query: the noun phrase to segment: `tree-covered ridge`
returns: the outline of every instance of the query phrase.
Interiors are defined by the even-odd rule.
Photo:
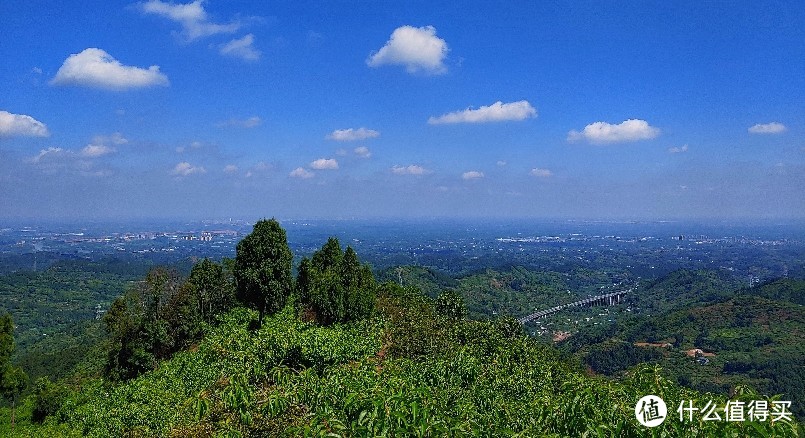
[[[660,313],[687,307],[696,304],[711,303],[731,297],[743,285],[737,279],[728,272],[711,270],[686,270],[682,269],[651,281],[644,281],[637,293],[633,295],[631,302],[637,307],[648,313]]]
[[[597,436],[644,436],[646,430],[634,420],[634,404],[643,394],[658,394],[672,406],[687,398],[704,402],[711,397],[682,388],[662,377],[657,369],[641,367],[619,382],[589,376],[551,347],[528,338],[501,322],[458,321],[439,317],[427,300],[419,299],[393,285],[386,285],[378,300],[377,316],[371,320],[321,327],[299,320],[291,304],[275,316],[266,317],[260,330],[249,329],[256,312],[237,308],[222,318],[222,322],[192,351],[182,352],[136,379],[111,387],[98,380],[67,396],[44,426],[56,430],[60,421],[74,433],[86,436],[232,436],[469,436],[580,436],[591,433]],[[751,436],[795,436],[796,426],[780,423],[681,422],[671,416],[657,432],[667,436]],[[437,315],[431,328],[403,337],[392,325],[403,320],[413,321]],[[748,400],[762,397],[749,392],[739,398]]]
[[[487,269],[454,279],[442,272],[430,268],[418,266],[403,266],[381,272],[380,278],[416,287],[435,299],[442,290],[450,288],[455,289],[464,297],[470,318],[481,319],[503,315],[519,317],[532,313],[537,308],[541,309],[567,303],[586,296],[598,294],[600,285],[611,285],[613,280],[620,280],[621,276],[603,271],[593,271],[583,268],[576,268],[566,272],[528,269],[522,266],[514,266],[503,270]]]
[[[66,262],[57,264],[43,271],[33,272],[17,272],[0,275],[0,308],[14,314],[17,327],[17,343],[23,349],[47,336],[51,336],[81,321],[94,318],[96,314],[96,306],[101,304],[104,309],[116,298],[125,292],[130,280],[142,278],[141,274],[122,274],[110,272],[99,273],[88,270],[86,265]]]
[[[805,283],[800,280],[781,279],[752,289],[742,289],[728,293],[721,291],[715,297],[729,296],[713,302],[691,304],[685,308],[646,317],[638,316],[627,318],[605,328],[584,330],[563,343],[562,347],[582,355],[583,359],[594,371],[607,374],[617,374],[638,363],[645,362],[660,364],[672,378],[683,384],[700,390],[729,394],[742,385],[749,385],[766,394],[782,394],[784,398],[792,400],[795,412],[802,416],[805,403],[805,370],[801,362],[805,354],[805,308],[794,302],[805,294]],[[704,360],[696,361],[694,349],[700,349],[705,353]]]

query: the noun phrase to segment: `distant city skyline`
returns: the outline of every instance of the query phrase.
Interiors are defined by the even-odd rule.
[[[462,3],[461,7],[419,2],[402,3],[163,1],[120,3],[94,0],[43,5],[36,2],[3,2],[0,12],[0,219],[280,218],[510,217],[612,219],[805,219],[805,5],[801,2],[569,2]]]

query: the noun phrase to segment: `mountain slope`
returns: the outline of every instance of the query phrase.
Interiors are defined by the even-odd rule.
[[[658,430],[668,436],[705,436],[748,435],[757,428],[779,436],[793,436],[797,426],[783,423],[679,422],[670,410],[682,400],[694,399],[704,405],[704,396],[665,380],[658,369],[642,367],[620,382],[586,375],[583,370],[550,346],[522,336],[519,326],[513,320],[477,321],[449,319],[436,314],[430,300],[415,292],[388,285],[378,299],[377,316],[367,321],[323,328],[298,320],[292,306],[264,321],[263,327],[253,332],[248,329],[255,312],[236,308],[196,346],[161,364],[159,368],[120,385],[111,385],[99,380],[87,382],[63,402],[59,411],[48,420],[51,428],[58,421],[68,424],[73,432],[89,436],[207,436],[211,434],[250,436],[445,436],[483,435],[488,436],[643,436],[647,430],[635,422],[634,405],[645,394],[657,394],[669,402],[669,420]],[[746,393],[744,399],[760,397],[756,394]]]

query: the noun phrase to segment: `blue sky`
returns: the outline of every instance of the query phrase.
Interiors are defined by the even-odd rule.
[[[2,2],[0,12],[0,219],[25,219],[280,217],[284,218],[455,217],[620,218],[634,219],[741,218],[780,219],[805,217],[805,6],[802,2],[507,2],[504,8],[488,2],[433,6],[432,2],[257,2],[210,0],[182,4],[151,0],[142,2]]]

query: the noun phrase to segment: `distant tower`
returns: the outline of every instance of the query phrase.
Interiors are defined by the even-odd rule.
[[[398,267],[396,270],[398,275],[398,279],[400,286],[403,286],[403,281],[402,277],[403,269],[402,267]]]

